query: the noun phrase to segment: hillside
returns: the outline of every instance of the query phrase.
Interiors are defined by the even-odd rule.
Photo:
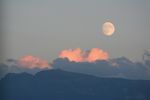
[[[62,71],[64,70],[46,70],[48,71],[43,71],[39,72],[35,75],[31,75],[26,73],[16,74],[7,74],[4,78],[0,80],[0,99],[3,100],[150,100],[150,81],[138,80],[131,80],[115,78],[101,78],[88,75],[70,72]]]

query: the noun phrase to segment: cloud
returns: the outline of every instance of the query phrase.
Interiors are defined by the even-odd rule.
[[[150,67],[150,52],[146,51],[143,55],[143,60],[145,65],[149,67]]]
[[[139,62],[137,63],[135,63],[124,57],[122,57],[120,58],[104,60],[98,60],[93,63],[89,62],[73,62],[67,59],[61,58],[59,58],[53,61],[53,68],[56,69],[61,69],[67,71],[81,73],[92,75],[100,77],[122,78],[131,79],[139,79],[150,80],[150,71],[148,67],[147,67],[143,64]]]
[[[76,48],[76,49],[65,50],[61,51],[59,57],[62,58],[68,58],[68,60],[77,62],[81,62],[83,60],[82,55],[83,52],[82,52],[80,48]]]
[[[26,72],[32,74],[34,74],[40,71],[45,70],[51,69],[53,68],[48,62],[48,61],[42,59],[32,55],[26,55],[24,56],[23,56],[16,60],[17,59],[7,59],[4,63],[0,63],[0,78],[4,77],[6,74],[11,73],[19,73]]]
[[[109,56],[107,52],[103,51],[102,49],[96,48],[92,48],[91,50],[83,51],[79,48],[75,48],[77,49],[73,49],[65,50],[61,51],[59,55],[60,58],[66,58],[70,61],[79,62],[94,62],[98,60],[108,60]]]
[[[39,58],[31,55],[27,55],[25,56],[24,56],[18,59],[16,63],[16,65],[20,67],[32,69],[36,68],[43,69],[50,68],[50,67],[49,63],[45,60]]]
[[[8,59],[6,62],[8,63],[0,64],[0,72],[4,72],[1,74],[0,73],[0,77],[5,75],[8,73],[16,73],[27,72],[33,74],[34,74],[42,70],[53,69],[60,69],[73,72],[77,72],[81,73],[88,74],[100,77],[115,77],[131,79],[146,79],[150,80],[150,56],[149,52],[144,53],[143,57],[144,63],[140,62],[133,62],[126,58],[125,57],[109,59],[109,57],[108,53],[98,48],[93,48],[90,50],[86,50],[86,51],[79,49],[81,48],[75,48],[77,49],[72,49],[60,51],[59,58],[55,59],[51,65],[50,65],[48,61],[42,59],[32,55],[26,55],[16,60],[12,59]]]
[[[94,48],[90,50],[88,54],[87,61],[90,62],[94,62],[98,60],[108,60],[109,57],[107,52],[103,51],[102,49]]]

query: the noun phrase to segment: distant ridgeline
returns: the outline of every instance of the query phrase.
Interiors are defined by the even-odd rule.
[[[38,74],[33,75],[26,73],[14,74],[16,73],[10,73],[0,80],[0,100],[150,100],[150,81],[142,80],[131,80],[115,78],[101,78],[93,76],[76,73],[63,71],[61,70],[46,70],[48,71],[43,71],[36,73]]]
[[[119,58],[115,59],[102,60],[98,60],[94,62],[82,62],[70,61],[69,59],[65,58],[58,58],[53,61],[54,62],[50,64],[44,60],[31,56],[27,56],[18,61],[19,60],[8,59],[5,63],[1,63],[0,66],[0,78],[4,77],[7,73],[19,73],[26,72],[32,74],[34,74],[38,72],[43,70],[54,69],[61,69],[66,71],[73,72],[82,73],[96,76],[101,77],[117,78],[121,78],[137,80],[150,80],[150,54],[149,52],[145,52],[145,53],[143,56],[143,62],[133,62],[128,59],[124,57]]]
[[[27,66],[16,65],[19,63],[16,64],[17,61],[12,59],[9,59],[7,62],[3,63],[0,64],[0,78],[4,77],[7,73],[20,73],[25,72],[29,73],[34,74],[38,72],[43,70],[54,69],[61,69],[67,71],[81,73],[92,75],[100,77],[119,78],[131,79],[138,80],[138,79],[143,80],[150,80],[150,57],[149,53],[143,56],[143,62],[133,62],[128,59],[124,57],[115,59],[103,60],[98,60],[94,62],[90,63],[91,62],[79,62],[69,61],[68,59],[64,58],[58,58],[53,61],[53,63],[48,66],[47,62],[45,67],[37,66],[42,64],[38,64],[32,60],[29,62],[23,62],[23,64]],[[43,61],[42,62],[43,64]],[[45,62],[44,63],[45,65]]]
[[[145,80],[150,80],[150,60],[147,60],[142,63],[139,62],[135,63],[124,57],[120,58],[114,59],[107,60],[109,61],[103,60],[97,61],[93,63],[83,62],[71,62],[67,59],[61,59],[59,58],[53,61],[53,68],[56,69],[62,69],[66,71],[82,73],[96,76],[101,77],[110,77],[119,78],[132,79],[136,80],[140,79]]]

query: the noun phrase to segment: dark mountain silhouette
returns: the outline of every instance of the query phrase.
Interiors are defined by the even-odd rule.
[[[72,62],[67,59],[63,59],[59,58],[55,60],[54,60],[53,64],[53,68],[56,69],[62,69],[66,71],[76,72],[81,73],[92,75],[100,77],[114,77],[130,79],[137,79],[150,80],[150,67],[148,67],[148,66],[138,62],[139,63],[135,63],[124,57],[120,57],[122,58],[113,59],[109,59],[108,61],[103,60],[97,61],[93,63],[83,62]],[[147,62],[148,64],[148,61]]]
[[[35,75],[28,74],[26,73],[14,74],[10,73],[0,80],[0,89],[1,91],[0,96],[0,100],[150,100],[150,81],[142,80],[131,80],[115,78],[101,78],[93,76],[76,73],[63,71],[64,70],[46,70],[48,71],[43,71],[39,72]]]
[[[6,64],[0,63],[0,79],[5,76],[5,75],[8,71],[8,66]]]
[[[6,74],[11,73],[21,73],[26,72],[31,74],[35,74],[35,73],[45,70],[49,70],[47,69],[34,68],[32,69],[23,67],[17,66],[13,64],[10,64],[6,63],[8,64],[2,63],[0,63],[0,79],[6,75]],[[12,60],[11,58],[10,61]]]

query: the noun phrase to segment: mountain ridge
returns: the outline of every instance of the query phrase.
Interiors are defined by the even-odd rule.
[[[0,80],[0,90],[2,90],[3,96],[1,93],[0,96],[1,100],[51,100],[49,99],[56,100],[101,100],[99,99],[106,100],[149,100],[150,98],[150,81],[146,80],[132,80],[117,78],[101,78],[89,75],[77,73],[69,72],[58,69],[59,70],[50,70],[38,72],[38,73],[34,75],[30,75],[27,73],[14,74],[10,74],[6,75],[7,76]]]

